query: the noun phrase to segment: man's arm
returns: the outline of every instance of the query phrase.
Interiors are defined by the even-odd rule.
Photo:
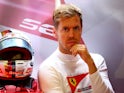
[[[107,69],[104,58],[103,57],[99,55],[95,56],[91,56],[86,47],[84,44],[77,44],[73,46],[70,51],[72,52],[72,55],[77,56],[75,55],[79,54],[83,61],[84,60],[88,66],[90,75],[92,90],[93,88],[93,93],[114,93],[113,89],[112,88],[111,84],[108,77],[107,70]]]
[[[89,70],[89,73],[92,74],[96,72],[97,70],[97,69],[92,58],[89,53],[85,45],[83,44],[77,44],[73,46],[70,51],[72,52],[72,55],[77,56],[75,55],[79,54],[81,58],[85,61],[88,66]]]
[[[100,92],[105,93],[114,93],[113,89],[108,76],[107,68],[106,63],[104,59],[101,55],[97,54],[94,54],[93,56],[95,64],[96,65],[98,69],[97,72],[94,73],[90,75],[91,84],[92,84],[93,93],[102,93]]]

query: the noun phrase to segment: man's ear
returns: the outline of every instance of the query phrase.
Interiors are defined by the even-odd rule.
[[[57,32],[55,27],[53,27],[53,37],[57,38]]]

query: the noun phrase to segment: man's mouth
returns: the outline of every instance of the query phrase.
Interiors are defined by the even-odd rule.
[[[69,45],[73,45],[77,43],[74,41],[69,41],[68,43]]]

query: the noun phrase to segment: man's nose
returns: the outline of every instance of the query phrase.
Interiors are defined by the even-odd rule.
[[[69,37],[74,37],[74,31],[71,29],[69,32]]]

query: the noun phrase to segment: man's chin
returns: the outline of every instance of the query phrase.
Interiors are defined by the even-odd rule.
[[[66,48],[67,51],[71,51],[69,50],[73,47],[71,46],[70,46]]]

